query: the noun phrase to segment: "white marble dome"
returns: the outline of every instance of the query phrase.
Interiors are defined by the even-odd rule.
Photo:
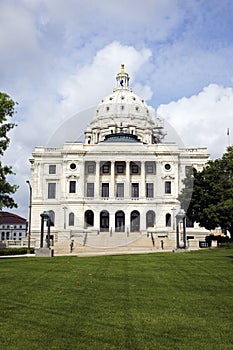
[[[146,143],[157,143],[161,141],[162,135],[162,128],[154,118],[153,113],[143,99],[136,95],[129,86],[129,75],[124,70],[124,65],[122,65],[121,72],[117,74],[116,81],[117,81],[117,85],[113,92],[102,100],[97,107],[92,121],[86,130],[85,134],[86,142],[91,144],[103,141],[106,135],[118,133],[123,130],[123,132],[136,135],[141,142]]]

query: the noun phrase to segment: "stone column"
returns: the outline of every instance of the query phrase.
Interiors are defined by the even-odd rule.
[[[130,175],[130,161],[126,161],[126,177],[125,192],[125,197],[127,198],[131,198],[131,190]]]
[[[141,164],[141,177],[140,186],[141,184],[140,196],[141,198],[145,198],[146,196],[146,190],[145,175],[145,161],[142,161]]]
[[[109,214],[109,232],[112,233],[110,232],[114,233],[115,231],[115,212],[110,211]]]
[[[85,176],[86,178],[85,169],[85,161],[80,161],[79,166],[79,175],[80,175],[78,183],[78,191],[77,189],[78,194],[81,198],[85,196],[86,194],[86,190],[85,185],[86,187],[86,183]]]
[[[95,198],[99,198],[100,194],[100,162],[98,161],[96,161],[96,175],[95,190]]]
[[[110,188],[110,198],[115,198],[115,170],[114,161],[111,161],[111,173]]]

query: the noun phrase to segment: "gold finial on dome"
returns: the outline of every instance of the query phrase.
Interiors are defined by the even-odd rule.
[[[125,73],[124,68],[124,64],[121,64],[121,74],[124,74]]]

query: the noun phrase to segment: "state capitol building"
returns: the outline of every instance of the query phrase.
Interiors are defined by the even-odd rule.
[[[96,109],[92,120],[85,130],[85,142],[65,142],[62,147],[36,147],[31,159],[32,210],[31,237],[36,240],[36,247],[40,245],[41,213],[48,212],[52,223],[51,230],[52,245],[56,251],[69,251],[70,242],[74,241],[74,250],[122,247],[152,247],[151,237],[155,248],[159,248],[162,240],[165,248],[172,249],[176,247],[175,216],[180,210],[180,204],[177,199],[182,187],[187,170],[193,165],[197,170],[201,170],[209,158],[206,148],[182,148],[174,142],[164,142],[165,133],[161,120],[155,118],[150,107],[138,96],[133,91],[129,84],[129,77],[122,64],[121,71],[116,77],[116,86],[111,94],[101,100]],[[187,237],[190,243],[198,240],[206,235],[203,229],[187,220]]]

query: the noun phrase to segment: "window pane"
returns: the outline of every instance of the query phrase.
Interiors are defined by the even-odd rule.
[[[167,213],[166,216],[166,227],[171,227],[171,214]]]
[[[48,198],[55,198],[56,196],[56,183],[48,183]]]
[[[102,197],[109,197],[109,183],[102,183]]]
[[[76,181],[70,181],[69,186],[69,193],[75,193],[76,191]]]
[[[69,216],[69,226],[74,226],[74,213],[70,213]]]
[[[147,183],[146,186],[146,197],[149,198],[153,198],[154,196],[154,184],[152,183]]]
[[[56,174],[56,165],[49,165],[49,174]]]
[[[165,181],[165,192],[166,194],[170,194],[171,192],[171,181]]]
[[[138,165],[134,164],[132,164],[131,169],[132,174],[138,174],[139,173],[139,169]]]
[[[137,198],[139,197],[139,184],[137,183],[132,183],[131,192],[132,197]]]
[[[117,167],[117,174],[123,174],[124,172],[124,165],[122,164],[118,164]]]
[[[110,173],[110,168],[109,164],[105,164],[103,165],[102,166],[102,173],[106,174]]]
[[[87,183],[87,197],[94,197],[94,183]]]
[[[124,196],[124,184],[122,183],[117,183],[116,196],[116,197],[120,197],[123,198]]]

